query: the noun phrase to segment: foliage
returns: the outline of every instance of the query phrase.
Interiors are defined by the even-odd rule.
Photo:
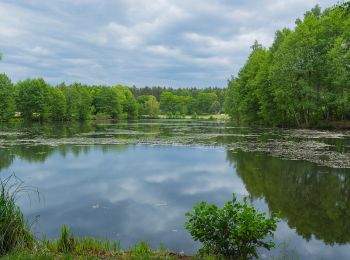
[[[139,115],[146,115],[150,117],[151,118],[157,118],[160,112],[160,105],[159,103],[154,96],[150,95],[145,95],[143,96],[139,96],[137,99]]]
[[[221,108],[221,106],[219,102],[218,101],[214,101],[211,105],[209,111],[210,113],[217,114],[220,112]]]
[[[195,113],[202,114],[217,113],[221,111],[222,106],[218,100],[217,94],[214,92],[206,92],[202,91],[198,92],[197,97],[193,97],[188,95],[180,96],[181,95],[176,95],[169,91],[166,91],[161,94],[160,99],[160,108],[162,112],[166,114],[169,113],[175,114],[177,113],[183,115],[191,115]]]
[[[34,247],[35,241],[34,237],[30,232],[30,230],[19,207],[15,203],[17,198],[21,193],[29,191],[28,187],[24,186],[22,181],[15,176],[11,175],[4,179],[0,179],[0,256],[11,252],[15,250],[26,249],[30,249]]]
[[[258,257],[257,248],[262,247],[270,250],[274,245],[273,241],[266,238],[272,237],[277,226],[277,217],[266,218],[266,213],[258,213],[254,207],[248,205],[245,199],[243,204],[239,203],[233,195],[233,199],[225,204],[223,208],[219,208],[215,205],[209,205],[204,201],[194,207],[194,211],[185,214],[190,219],[185,223],[185,227],[196,241],[200,241],[203,245],[201,252],[214,255],[228,259],[249,259],[253,257]]]
[[[131,91],[126,87],[125,86],[117,85],[118,86],[114,87],[115,91],[116,91],[122,105],[122,109],[124,116],[125,117],[129,119],[137,118],[138,114],[137,105],[135,98]]]
[[[150,95],[154,96],[159,102],[162,93],[166,92],[170,92],[174,95],[179,96],[189,96],[195,99],[198,97],[199,93],[214,93],[217,95],[219,103],[223,106],[225,95],[225,88],[214,87],[200,88],[190,87],[192,88],[182,88],[160,87],[151,87],[145,86],[147,87],[138,88],[135,86],[129,88],[137,99],[140,96],[146,95]]]
[[[94,94],[94,100],[93,102],[95,106],[96,111],[94,112],[99,113],[103,113],[107,115],[111,118],[120,118],[122,113],[122,105],[117,93],[114,89],[106,87],[98,87],[100,88],[96,88],[96,90]]]
[[[66,112],[67,108],[65,95],[57,88],[50,88],[49,98],[50,106],[50,118],[54,121],[61,121],[65,120]]]
[[[140,89],[118,85],[113,87],[109,86],[91,86],[75,83],[68,85],[62,83],[56,86],[52,86],[40,78],[20,81],[13,85],[8,77],[4,74],[0,74],[0,121],[6,121],[20,115],[25,121],[32,121],[36,120],[43,121],[84,121],[92,118],[115,119],[133,119],[142,116],[153,118],[158,118],[160,113],[178,115],[173,118],[181,118],[187,115],[200,114],[218,113],[223,110],[224,89],[216,88],[198,89],[194,88],[186,89],[159,88],[159,87]],[[148,92],[153,94],[141,95],[138,94]]]
[[[209,93],[201,92],[203,93],[199,93],[199,94],[196,101],[196,105],[197,111],[200,111],[202,115],[203,114],[207,114],[211,112],[212,111],[210,111],[213,104],[216,103],[218,99],[216,94],[214,93]]]
[[[266,49],[256,42],[252,47],[252,51],[246,63],[240,71],[238,76],[229,80],[225,105],[225,111],[234,119],[249,123],[258,123],[281,126],[311,126],[320,121],[327,121],[346,120],[350,119],[350,108],[349,104],[350,96],[350,20],[343,10],[348,6],[347,2],[322,11],[318,5],[304,14],[304,19],[297,19],[295,30],[284,29],[276,32],[275,40],[270,48]]]
[[[17,83],[18,93],[17,101],[18,107],[19,112],[21,112],[22,117],[29,120],[33,120],[38,119],[43,120],[48,117],[49,109],[49,86],[43,79],[39,78],[40,79],[28,79]]]
[[[9,78],[4,74],[0,74],[0,101],[1,99],[0,106],[0,121],[6,121],[14,117],[15,110],[14,88]]]

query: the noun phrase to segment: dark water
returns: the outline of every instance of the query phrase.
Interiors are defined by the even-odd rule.
[[[92,236],[120,240],[123,247],[128,247],[141,240],[146,240],[156,249],[160,243],[173,250],[191,255],[201,246],[192,240],[182,225],[186,220],[184,214],[202,200],[219,205],[230,199],[233,192],[241,200],[245,195],[263,212],[279,212],[282,218],[275,236],[276,248],[272,252],[260,251],[262,258],[287,255],[301,259],[350,259],[350,169],[323,166],[314,162],[315,158],[306,154],[299,160],[290,160],[290,154],[297,155],[299,151],[289,151],[289,160],[279,158],[282,154],[259,151],[259,143],[286,142],[293,143],[285,149],[292,149],[294,143],[317,144],[327,144],[327,148],[318,148],[320,154],[347,158],[350,139],[348,133],[322,132],[305,132],[275,129],[256,129],[235,127],[229,124],[206,121],[172,121],[158,120],[115,124],[101,123],[42,125],[38,124],[26,125],[20,124],[0,125],[0,176],[4,177],[13,172],[27,184],[37,187],[40,192],[40,203],[33,194],[30,200],[24,196],[18,201],[38,237],[45,235],[51,239],[57,236],[61,225],[68,224],[77,236]],[[245,143],[244,149],[233,149],[236,143]]]

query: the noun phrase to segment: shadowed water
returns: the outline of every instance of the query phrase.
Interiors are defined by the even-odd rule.
[[[158,120],[117,123],[99,123],[42,125],[38,124],[26,125],[20,124],[4,125],[0,126],[0,175],[5,176],[13,172],[27,184],[37,187],[40,192],[40,203],[33,195],[29,201],[25,196],[18,201],[38,237],[45,236],[55,239],[61,225],[68,224],[77,236],[93,236],[121,241],[122,247],[128,247],[140,240],[147,240],[155,249],[161,243],[173,250],[192,254],[201,246],[192,240],[182,225],[186,220],[184,213],[202,200],[220,205],[230,199],[233,192],[240,200],[246,195],[262,211],[279,213],[283,220],[279,225],[275,237],[277,248],[271,252],[262,251],[260,256],[268,258],[272,255],[287,255],[307,259],[350,259],[350,170],[346,169],[349,147],[349,132],[339,132],[241,128],[229,124],[207,121],[174,121]],[[300,143],[311,144],[315,148],[294,149]],[[319,153],[316,157],[306,152]]]

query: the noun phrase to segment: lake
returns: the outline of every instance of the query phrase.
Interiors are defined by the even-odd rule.
[[[193,241],[183,225],[186,220],[185,214],[197,203],[204,200],[221,206],[235,194],[240,201],[246,196],[262,212],[279,213],[282,219],[275,234],[276,248],[270,252],[260,251],[262,258],[285,254],[302,259],[350,259],[350,132],[238,127],[230,123],[200,120],[141,120],[121,123],[101,122],[47,124],[27,123],[0,124],[0,176],[4,178],[13,172],[28,185],[37,188],[40,194],[39,200],[35,193],[19,198],[18,203],[38,237],[56,238],[61,225],[66,224],[79,236],[91,236],[121,241],[122,247],[128,247],[141,240],[147,240],[153,248],[158,248],[161,243],[175,251],[193,255],[201,245]]]

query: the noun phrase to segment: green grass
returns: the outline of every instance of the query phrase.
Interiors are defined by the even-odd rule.
[[[36,242],[33,235],[31,234],[29,226],[28,226],[20,209],[15,203],[17,198],[22,194],[30,191],[30,188],[24,186],[22,181],[15,176],[12,175],[4,179],[0,179],[0,256],[11,252],[17,250],[26,248],[30,249],[34,247]]]
[[[159,250],[153,250],[146,241],[142,241],[128,249],[122,250],[119,242],[86,237],[83,238],[75,237],[68,227],[65,224],[61,229],[59,237],[55,240],[51,240],[43,239],[39,241],[34,240],[35,246],[27,246],[15,247],[11,250],[6,252],[1,259],[15,260],[30,259],[109,259],[180,259],[191,259],[188,257],[173,253],[162,245],[161,244]]]

